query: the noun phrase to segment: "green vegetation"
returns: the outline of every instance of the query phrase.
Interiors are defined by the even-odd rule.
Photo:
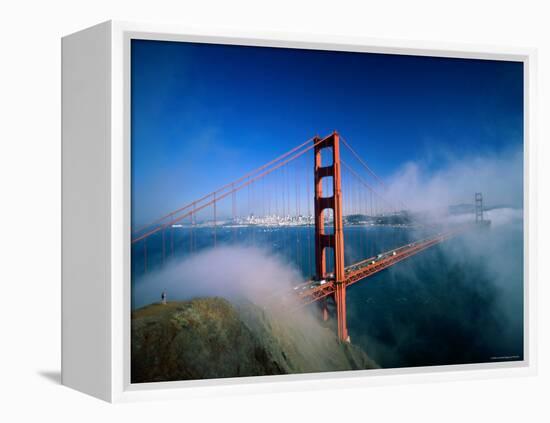
[[[414,223],[414,219],[408,212],[404,211],[400,211],[392,214],[381,215],[375,216],[371,216],[363,214],[354,214],[343,216],[344,224],[351,225],[362,225],[366,224],[381,225],[410,225]]]

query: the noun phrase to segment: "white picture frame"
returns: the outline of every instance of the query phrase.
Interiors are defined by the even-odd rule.
[[[301,34],[248,33],[235,31],[110,21],[64,37],[62,41],[62,215],[62,384],[110,402],[176,398],[217,394],[250,393],[409,383],[531,375],[536,372],[536,231],[536,172],[535,165],[536,143],[534,132],[536,86],[536,52],[532,49],[470,45]],[[130,42],[131,38],[260,46],[465,58],[520,61],[524,63],[524,277],[524,361],[309,374],[134,384],[130,383],[130,89]]]

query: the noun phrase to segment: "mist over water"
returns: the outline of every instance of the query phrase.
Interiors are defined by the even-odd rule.
[[[356,284],[348,290],[348,322],[352,341],[364,348],[382,367],[400,367],[519,360],[523,359],[523,224],[520,211],[493,210],[487,215],[496,222],[490,228],[474,230],[429,249],[370,278],[363,283]]]
[[[226,245],[215,248],[206,249],[194,255],[172,259],[162,268],[142,276],[133,286],[133,307],[137,308],[160,300],[161,291],[166,290],[169,300],[188,300],[198,297],[217,296],[236,302],[247,300],[263,306],[275,295],[289,294],[289,287],[304,281],[298,269],[278,255],[271,254],[265,249],[239,245],[230,246]]]

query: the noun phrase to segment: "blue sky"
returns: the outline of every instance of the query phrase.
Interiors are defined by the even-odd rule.
[[[138,40],[132,42],[132,182],[133,222],[143,223],[196,198],[270,160],[316,134],[323,135],[337,129],[382,178],[388,178],[407,162],[424,162],[428,173],[438,171],[444,160],[427,160],[428,157],[465,157],[479,154],[490,155],[521,148],[523,133],[523,68],[521,63],[493,61],[231,46]]]

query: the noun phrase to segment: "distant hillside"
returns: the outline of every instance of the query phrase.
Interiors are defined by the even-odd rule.
[[[367,224],[390,225],[410,225],[413,221],[410,214],[405,211],[395,213],[386,215],[372,216],[367,215],[363,214],[352,214],[343,216],[344,225],[345,224],[355,225],[360,224]]]
[[[194,379],[332,371],[374,368],[378,366],[361,350],[352,344],[340,343],[332,330],[317,323],[309,315],[294,319],[288,316],[271,317],[259,307],[249,304],[237,307],[222,298],[203,298],[185,302],[173,302],[165,305],[154,304],[132,312],[132,383]]]

